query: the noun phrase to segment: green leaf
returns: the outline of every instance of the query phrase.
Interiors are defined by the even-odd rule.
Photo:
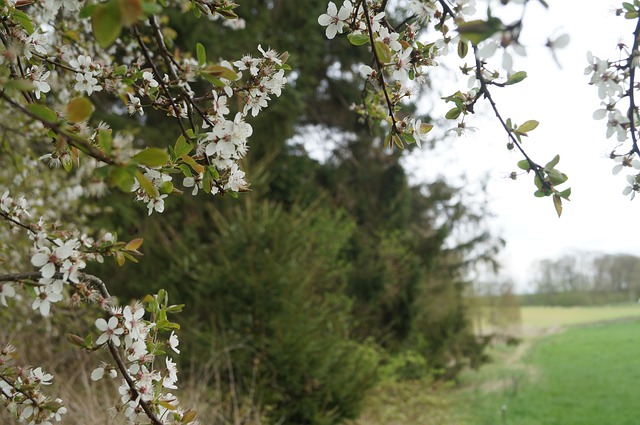
[[[525,159],[518,162],[517,165],[520,169],[527,171],[529,171],[531,168],[529,161]]]
[[[217,12],[225,18],[228,19],[237,19],[238,17],[239,16],[229,9],[218,9]]]
[[[562,211],[562,200],[560,196],[556,195],[554,195],[553,198],[554,206],[557,213],[558,217],[561,217]]]
[[[91,17],[95,9],[98,5],[96,4],[90,4],[81,8],[78,14],[78,18],[80,19],[84,19],[89,18]]]
[[[434,127],[434,125],[426,123],[421,123],[420,128],[420,132],[421,134],[425,134],[431,131]]]
[[[160,167],[164,165],[168,162],[169,158],[167,153],[164,149],[156,148],[148,148],[131,157],[132,159],[140,164],[145,165],[152,168]]]
[[[174,152],[176,157],[180,157],[187,154],[191,152],[192,148],[192,146],[187,142],[185,137],[183,135],[179,136],[174,148]]]
[[[516,131],[521,134],[525,134],[530,131],[534,130],[539,124],[539,122],[535,120],[528,120],[517,128]]]
[[[555,169],[548,172],[548,176],[551,183],[555,186],[559,185],[567,181],[569,177],[565,174]]]
[[[461,112],[461,110],[460,109],[456,107],[447,112],[445,116],[446,119],[456,119],[460,116]]]
[[[44,122],[51,123],[55,123],[58,118],[57,114],[49,108],[41,104],[35,103],[27,105],[27,109],[38,119]]]
[[[519,71],[510,76],[504,84],[506,85],[510,85],[518,83],[522,81],[527,77],[527,73],[524,71]]]
[[[134,175],[131,169],[127,167],[114,167],[111,172],[110,177],[110,184],[119,188],[124,192],[131,192],[135,182]]]
[[[571,188],[569,188],[561,192],[558,192],[557,195],[564,199],[569,200],[569,196],[571,195]]]
[[[204,66],[206,63],[206,52],[205,48],[201,43],[197,43],[196,46],[196,51],[198,63],[200,67]]]
[[[219,174],[217,170],[214,166],[207,166],[206,169],[208,174],[210,174],[212,179],[216,180],[220,178]]]
[[[66,109],[67,118],[73,122],[78,122],[87,121],[91,116],[95,109],[91,101],[87,97],[81,96],[83,97],[77,97],[73,99],[67,104]]]
[[[174,188],[174,186],[172,182],[171,181],[167,181],[163,183],[164,184],[160,187],[159,191],[164,194],[169,194],[173,192]]]
[[[128,69],[127,67],[128,66],[123,64],[114,69],[114,75],[120,76],[125,75]]]
[[[204,72],[201,72],[200,75],[206,80],[212,84],[216,87],[225,87],[226,85],[225,83],[220,80],[220,79],[208,74]]]
[[[205,169],[202,165],[197,163],[193,158],[187,155],[182,155],[181,158],[184,162],[190,166],[197,173],[203,173]]]
[[[182,423],[189,423],[193,421],[196,418],[197,412],[193,410],[189,410],[184,413],[183,414],[181,420]]]
[[[62,166],[64,170],[68,173],[72,171],[73,167],[73,161],[69,160],[62,160]]]
[[[201,71],[201,72],[208,76],[228,79],[229,80],[234,81],[239,77],[233,70],[223,66],[219,65],[212,65]]]
[[[22,12],[17,10],[13,10],[15,11],[11,12],[12,16],[18,20],[18,21],[27,32],[29,35],[33,34],[34,30],[33,24],[31,19],[29,16]]]
[[[98,131],[98,140],[100,145],[104,151],[107,155],[111,153],[112,147],[112,130],[110,129],[103,129]]]
[[[638,18],[639,14],[637,11],[633,11],[635,12],[626,12],[625,14],[625,18],[628,19],[634,19]]]
[[[142,9],[144,16],[149,16],[161,14],[163,12],[163,8],[160,4],[154,3],[152,3],[148,1],[144,1],[142,4]]]
[[[404,148],[404,144],[402,139],[399,134],[394,134],[392,137],[392,139],[395,144],[398,148],[403,150]]]
[[[458,23],[457,31],[460,33],[462,40],[469,40],[472,44],[477,46],[482,41],[487,39],[500,30],[503,26],[499,18],[491,17],[486,21],[480,20],[476,20]]]
[[[143,242],[143,238],[136,238],[127,243],[124,247],[124,249],[129,251],[133,251],[137,250],[141,246]]]
[[[138,169],[135,174],[136,179],[140,185],[140,186],[151,198],[155,198],[159,196],[158,190],[148,178]]]
[[[413,135],[409,133],[404,133],[403,136],[404,140],[409,144],[415,144],[416,142],[416,141]]]
[[[629,12],[631,12],[635,11],[635,7],[630,3],[626,2],[623,2],[622,5],[625,10]]]
[[[385,137],[383,144],[383,146],[391,148],[391,138],[392,134],[390,131]]]
[[[33,82],[29,80],[21,79],[11,79],[3,83],[3,88],[6,90],[31,91],[35,89]]]
[[[458,44],[458,55],[461,59],[465,57],[468,54],[469,50],[469,46],[468,42],[461,40],[460,40]]]
[[[545,165],[544,169],[548,172],[552,170],[558,164],[560,159],[559,155],[556,155],[552,160]]]
[[[130,26],[135,24],[142,15],[143,11],[142,4],[142,0],[119,0],[119,4],[121,15],[121,21],[124,26]]]
[[[378,40],[379,41],[375,41],[375,50],[378,58],[383,64],[387,64],[391,62],[392,54],[391,50],[389,46],[383,42]]]
[[[96,6],[91,17],[93,32],[94,36],[100,47],[105,48],[109,47],[120,35],[122,27],[122,22],[121,11],[117,0],[110,0],[109,2],[100,4]]]
[[[537,172],[534,178],[534,183],[538,189],[543,190],[544,186],[541,179],[540,178],[538,174]]]
[[[349,33],[347,37],[352,45],[358,46],[366,44],[370,42],[369,36],[367,34],[359,33]]]

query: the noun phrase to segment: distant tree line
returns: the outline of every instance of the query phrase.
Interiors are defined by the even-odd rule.
[[[532,268],[531,286],[535,288],[534,293],[522,297],[522,304],[573,305],[586,305],[622,302],[637,302],[640,295],[640,257],[627,254],[608,254],[588,252],[577,252],[568,254],[556,259],[544,259],[536,262]]]

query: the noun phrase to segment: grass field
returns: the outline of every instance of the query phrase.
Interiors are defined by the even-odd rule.
[[[640,423],[640,410],[637,406],[637,386],[640,379],[640,320],[619,320],[625,318],[640,316],[640,307],[623,307],[577,308],[524,308],[522,312],[523,326],[551,327],[557,331],[559,326],[575,325],[533,340],[527,340],[519,347],[496,346],[492,353],[496,361],[477,372],[468,372],[463,378],[463,388],[460,393],[459,408],[465,411],[465,420],[458,423],[468,425],[598,425],[605,424],[628,425]]]
[[[588,323],[614,320],[623,318],[636,317],[640,318],[640,305],[630,304],[631,305],[609,306],[585,307],[522,307],[520,311],[522,325],[526,327],[534,327],[565,326]]]
[[[625,306],[560,308],[552,307],[526,307],[521,310],[522,328],[528,330],[519,346],[495,345],[490,352],[493,362],[484,366],[478,371],[467,371],[461,377],[461,385],[456,388],[446,387],[433,388],[429,382],[413,382],[383,383],[371,397],[364,415],[354,424],[361,425],[602,425],[640,425],[640,409],[637,402],[637,388],[640,381],[640,305]]]

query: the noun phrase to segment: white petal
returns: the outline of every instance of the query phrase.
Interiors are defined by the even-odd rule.
[[[105,371],[104,368],[100,367],[95,369],[94,369],[91,374],[91,378],[93,381],[97,381],[101,379],[103,376]]]
[[[103,318],[99,318],[95,321],[95,325],[99,330],[104,332],[105,331],[108,329],[107,321]]]
[[[593,119],[598,120],[605,118],[607,113],[606,109],[597,109],[593,114]]]

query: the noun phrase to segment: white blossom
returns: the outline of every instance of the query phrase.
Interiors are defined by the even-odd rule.
[[[339,11],[333,2],[329,2],[327,12],[319,16],[318,23],[322,26],[326,26],[326,37],[329,39],[333,39],[337,33],[342,33],[344,28],[347,24],[347,20],[351,15],[353,7],[350,1],[346,0]]]
[[[116,346],[120,346],[120,340],[119,335],[123,335],[124,331],[120,326],[119,328],[119,322],[117,317],[111,316],[107,322],[104,318],[100,318],[95,321],[95,325],[99,330],[103,332],[96,341],[96,345],[101,345],[109,341],[110,341]]]

